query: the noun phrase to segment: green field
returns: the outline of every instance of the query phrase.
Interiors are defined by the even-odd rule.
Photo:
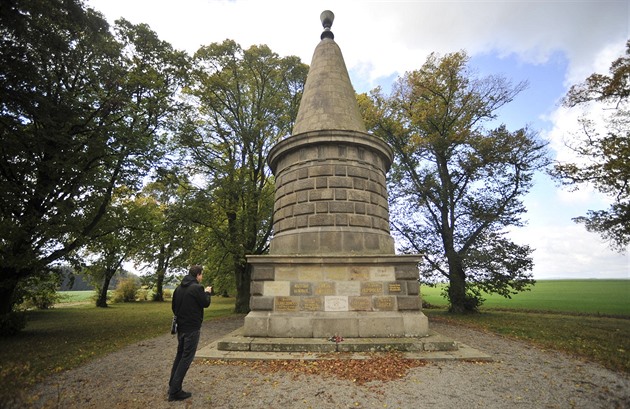
[[[87,291],[59,291],[58,293],[61,297],[60,304],[68,303],[89,302],[94,302],[96,294],[92,289]]]
[[[630,280],[593,280],[543,280],[537,281],[530,291],[521,292],[508,299],[498,295],[482,295],[486,300],[481,309],[506,309],[562,312],[601,315],[630,316]],[[436,306],[446,306],[447,302],[441,295],[443,285],[432,287],[421,285],[422,300]]]

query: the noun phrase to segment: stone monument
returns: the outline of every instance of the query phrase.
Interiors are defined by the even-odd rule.
[[[395,254],[394,241],[390,234],[386,174],[392,162],[394,152],[383,141],[366,132],[342,54],[331,30],[334,14],[325,10],[321,16],[324,31],[314,53],[292,135],[275,145],[269,153],[268,162],[276,178],[273,223],[274,234],[268,255],[247,256],[252,270],[250,313],[245,317],[243,335],[248,337],[289,338],[326,338],[336,335],[349,338],[390,337],[422,337],[428,335],[428,320],[421,310],[417,265],[421,257]]]

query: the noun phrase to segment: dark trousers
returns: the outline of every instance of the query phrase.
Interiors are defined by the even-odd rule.
[[[173,395],[182,390],[182,384],[185,376],[194,358],[200,337],[200,330],[186,333],[178,333],[178,347],[176,356],[172,368],[169,383],[169,395]]]

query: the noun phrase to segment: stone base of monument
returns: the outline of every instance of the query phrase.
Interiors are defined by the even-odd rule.
[[[228,335],[198,350],[195,359],[244,360],[306,360],[329,359],[368,359],[372,353],[397,352],[410,359],[431,360],[459,360],[488,361],[492,360],[490,355],[432,331],[426,337],[380,338],[275,338],[243,336],[243,327]]]
[[[252,311],[245,317],[244,328],[244,333],[250,336],[257,337],[313,338],[326,338],[337,335],[347,338],[424,336],[428,333],[428,319],[423,313],[418,311],[402,312],[398,311],[342,312],[295,312],[291,313],[256,311]]]

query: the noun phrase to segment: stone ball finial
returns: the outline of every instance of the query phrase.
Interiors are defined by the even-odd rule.
[[[331,10],[326,10],[321,13],[320,17],[324,30],[320,37],[322,39],[327,38],[334,39],[334,35],[330,30],[334,20],[334,14]]]

